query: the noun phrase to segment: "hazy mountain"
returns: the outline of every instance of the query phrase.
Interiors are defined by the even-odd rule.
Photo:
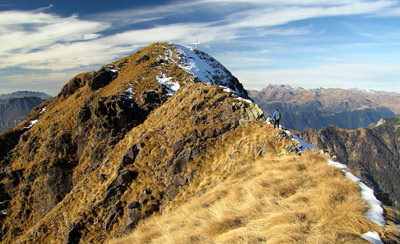
[[[330,125],[334,125],[348,129],[355,129],[377,123],[382,118],[394,118],[396,114],[400,114],[400,94],[396,93],[380,92],[367,90],[330,88],[326,89],[321,88],[308,90],[301,88],[296,88],[286,85],[279,86],[273,85],[269,85],[260,91],[251,90],[249,94],[261,108],[267,116],[271,116],[276,107],[282,111],[282,119],[281,124],[288,128],[300,131],[310,128],[318,129]]]
[[[42,99],[42,100],[46,100],[51,98],[51,96],[47,94],[42,92],[26,91],[18,91],[8,94],[0,94],[0,100],[3,100],[15,98],[32,97],[36,97]]]
[[[375,189],[374,190],[379,193],[388,193],[395,207],[400,209],[400,148],[400,117],[397,118],[381,120],[375,128],[363,128],[356,130],[349,130],[343,129],[333,126],[326,127],[320,130],[310,129],[302,132],[300,135],[302,139],[320,148],[328,149],[333,154],[337,156],[338,160],[349,165],[351,167],[360,171],[362,179]]]
[[[20,98],[12,98],[0,101],[0,133],[8,129],[16,126],[24,120],[27,115],[31,112],[32,108],[44,102],[41,98],[35,97],[22,97]]]
[[[0,203],[1,241],[5,243],[101,243],[127,235],[133,231],[133,240],[126,243],[263,243],[267,241],[273,243],[366,243],[360,234],[372,232],[386,233],[387,227],[381,228],[379,223],[364,215],[370,208],[361,197],[359,184],[327,164],[326,157],[317,151],[306,151],[298,156],[300,144],[284,132],[266,124],[261,109],[249,100],[247,93],[237,79],[217,61],[205,53],[178,45],[166,43],[155,43],[127,57],[102,67],[98,71],[78,74],[66,84],[56,98],[47,101],[34,108],[26,120],[15,128],[0,136]]]

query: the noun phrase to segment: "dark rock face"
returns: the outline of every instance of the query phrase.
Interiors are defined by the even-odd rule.
[[[393,119],[388,119],[381,125],[371,129],[346,130],[332,126],[326,127],[320,130],[306,130],[300,134],[300,138],[322,149],[326,149],[332,154],[337,156],[338,161],[349,165],[349,168],[360,169],[361,179],[365,182],[383,199],[386,204],[392,203],[395,208],[400,209],[400,193],[398,189],[400,186],[400,170],[399,166],[400,158],[400,141],[397,139],[400,138],[400,117]],[[390,195],[388,200],[386,193]]]
[[[113,80],[115,76],[115,72],[106,69],[102,69],[94,73],[91,80],[88,82],[89,88],[93,91],[95,91],[107,85]]]
[[[87,81],[86,79],[88,79],[90,75],[88,74],[87,74],[82,77],[78,77],[78,76],[73,78],[65,85],[64,86],[58,96],[59,97],[64,97],[64,98],[68,97],[76,92],[76,90],[77,90],[85,85]]]

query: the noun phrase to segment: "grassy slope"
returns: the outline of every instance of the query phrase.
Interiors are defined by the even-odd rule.
[[[155,216],[142,222],[132,234],[122,239],[109,241],[114,244],[131,243],[292,243],[366,243],[359,235],[379,228],[368,221],[363,214],[368,208],[361,198],[357,184],[344,177],[340,171],[328,165],[323,157],[315,153],[310,153],[300,156],[276,156],[280,149],[274,141],[278,132],[272,131],[270,126],[257,123],[253,123],[244,128],[239,128],[224,139],[219,140],[207,163],[207,168],[196,184],[193,184],[187,192],[194,191],[196,196],[176,208],[171,208],[159,216]],[[221,154],[218,146],[223,146],[225,150]],[[181,195],[181,199],[186,197]]]

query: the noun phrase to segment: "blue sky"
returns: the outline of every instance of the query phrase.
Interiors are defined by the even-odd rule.
[[[287,84],[304,88],[331,87],[370,89],[400,92],[400,0],[280,0],[256,0],[244,1],[238,0],[164,1],[64,0],[0,0],[0,93],[24,90],[43,91],[55,96],[65,83],[77,73],[96,70],[102,65],[128,55],[153,42],[166,41],[192,46],[197,38],[200,42],[199,48],[213,56],[225,66],[248,88],[262,88],[269,84]]]

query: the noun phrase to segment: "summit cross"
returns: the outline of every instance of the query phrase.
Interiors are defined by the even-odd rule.
[[[195,48],[198,49],[198,45],[200,44],[198,40],[197,38],[195,43],[192,43],[196,45]]]

